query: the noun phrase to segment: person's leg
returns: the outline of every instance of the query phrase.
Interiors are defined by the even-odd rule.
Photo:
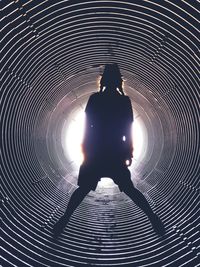
[[[148,202],[142,193],[132,185],[133,186],[129,185],[129,187],[125,187],[123,191],[124,191],[125,194],[129,196],[140,209],[142,209],[145,214],[149,217],[153,216],[154,214]]]
[[[133,186],[128,185],[130,186],[124,188],[124,193],[129,196],[138,207],[142,209],[149,219],[155,232],[159,235],[164,235],[165,231],[164,226],[162,222],[158,216],[154,213],[150,206],[148,202],[142,193],[132,185]]]
[[[67,219],[65,220],[69,219],[77,207],[78,207],[85,197],[90,191],[90,189],[88,188],[82,188],[80,187],[76,189],[72,195],[70,199],[66,210],[63,216],[64,217]]]
[[[66,210],[64,214],[56,223],[53,227],[54,234],[57,236],[58,235],[62,232],[64,228],[67,224],[68,223],[70,218],[73,213],[83,200],[85,197],[90,191],[90,189],[88,188],[84,188],[80,187],[75,190],[70,199]]]
[[[125,167],[126,168],[122,167],[117,171],[118,177],[116,181],[118,185],[120,190],[124,192],[127,196],[129,196],[134,203],[146,214],[150,221],[156,233],[160,235],[163,235],[165,231],[164,226],[162,222],[156,214],[154,213],[145,197],[144,196],[139,190],[135,188],[131,180],[130,173],[130,171]]]

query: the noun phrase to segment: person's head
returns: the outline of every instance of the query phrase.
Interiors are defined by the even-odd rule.
[[[104,89],[111,93],[116,91],[117,89],[118,88],[121,93],[124,94],[123,92],[122,85],[122,81],[123,83],[122,77],[118,66],[115,62],[114,64],[106,64],[105,67],[102,77],[100,81],[100,92],[104,91],[102,90]]]

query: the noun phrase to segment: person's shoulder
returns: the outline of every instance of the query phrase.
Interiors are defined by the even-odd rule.
[[[127,95],[123,95],[123,96],[126,100],[130,100],[130,97]]]
[[[91,94],[89,98],[88,102],[91,106],[92,103],[97,103],[98,100],[99,102],[100,97],[100,93],[99,92],[95,92]]]
[[[130,99],[128,95],[120,95],[123,100],[127,102],[130,102]]]
[[[91,98],[97,98],[101,95],[100,92],[95,92],[91,94],[90,97]]]
[[[124,100],[121,101],[122,105],[129,107],[131,107],[132,106],[130,97],[126,95],[123,95],[122,98]]]

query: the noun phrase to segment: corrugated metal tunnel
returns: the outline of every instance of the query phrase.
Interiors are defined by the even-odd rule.
[[[1,204],[2,266],[171,266],[200,266],[199,195],[200,184],[198,170],[199,146],[198,67],[199,63],[198,52],[199,47],[198,36],[198,1],[69,1],[63,0],[53,1],[3,0],[2,4],[1,79]],[[159,238],[154,232],[146,216],[111,180],[102,179],[96,191],[89,194],[75,212],[65,230],[58,240],[52,238],[52,226],[65,210],[70,196],[77,186],[78,164],[72,150],[67,149],[71,141],[67,138],[70,127],[76,129],[72,135],[79,131],[75,126],[90,94],[98,90],[98,83],[104,64],[117,61],[124,79],[124,90],[131,98],[135,119],[140,129],[139,134],[135,138],[135,146],[142,145],[130,168],[134,185],[144,194],[153,209],[163,221],[167,231],[164,239]]]

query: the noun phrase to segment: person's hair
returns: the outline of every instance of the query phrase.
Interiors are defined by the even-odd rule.
[[[122,86],[123,80],[118,66],[115,62],[114,64],[106,64],[105,67],[102,77],[100,81],[100,92],[103,92],[103,88],[106,87],[109,91],[109,86],[113,86],[119,89],[120,92],[123,96],[124,94]]]

